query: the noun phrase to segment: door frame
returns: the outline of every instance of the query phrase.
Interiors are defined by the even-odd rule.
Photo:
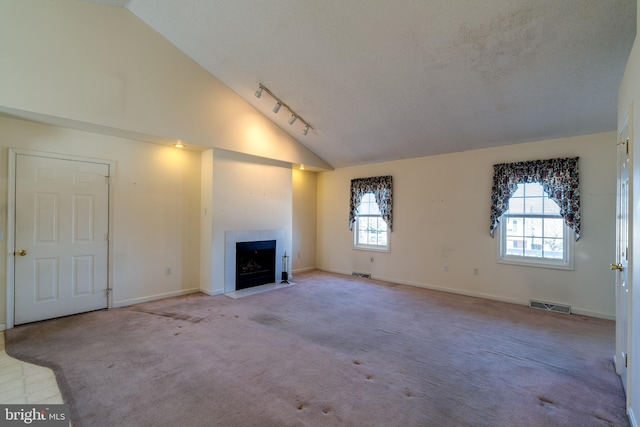
[[[7,221],[6,240],[6,307],[7,319],[6,329],[15,327],[15,251],[16,182],[16,163],[18,155],[25,155],[39,157],[103,164],[108,166],[109,173],[108,200],[108,225],[107,276],[107,309],[112,308],[113,302],[112,262],[113,256],[113,188],[112,184],[115,174],[115,162],[111,160],[40,151],[13,148],[9,148],[8,155]]]

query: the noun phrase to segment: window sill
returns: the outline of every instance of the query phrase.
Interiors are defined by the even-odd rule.
[[[533,259],[517,257],[498,257],[497,263],[502,264],[525,266],[543,268],[551,269],[568,270],[574,270],[573,259],[568,262],[564,261],[558,261],[556,262],[548,260],[537,259]]]
[[[379,252],[384,252],[389,253],[391,248],[387,247],[366,246],[354,246],[353,249],[356,250],[364,251]]]

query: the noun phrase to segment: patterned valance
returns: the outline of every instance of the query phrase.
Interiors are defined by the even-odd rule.
[[[379,177],[361,178],[351,180],[351,193],[350,204],[349,229],[352,230],[356,220],[356,216],[358,208],[364,195],[369,192],[373,193],[376,201],[381,213],[382,218],[387,224],[391,232],[392,230],[392,218],[393,214],[392,207],[392,176],[381,176]]]
[[[546,195],[560,206],[560,214],[564,219],[567,226],[574,230],[576,241],[580,236],[580,201],[578,157],[574,158],[563,158],[512,163],[496,164],[494,168],[493,184],[491,198],[490,233],[492,237],[501,216],[508,210],[509,200],[516,190],[519,183],[540,183]]]

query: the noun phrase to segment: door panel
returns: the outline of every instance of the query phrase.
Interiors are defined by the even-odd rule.
[[[628,125],[625,125],[620,135],[620,142],[618,146],[617,206],[616,269],[616,371],[621,378],[625,392],[627,389],[628,333],[630,294],[629,296],[630,286],[628,274],[629,229],[629,152]]]
[[[19,324],[84,312],[107,307],[108,221],[108,184],[109,166],[105,164],[19,154],[16,156],[15,245],[15,324]]]

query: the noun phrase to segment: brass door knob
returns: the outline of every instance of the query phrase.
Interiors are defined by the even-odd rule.
[[[620,264],[611,264],[610,266],[610,270],[616,270],[621,271],[623,270],[623,266]]]
[[[17,252],[17,255],[22,256],[23,256],[27,255],[27,251],[23,249]]]

